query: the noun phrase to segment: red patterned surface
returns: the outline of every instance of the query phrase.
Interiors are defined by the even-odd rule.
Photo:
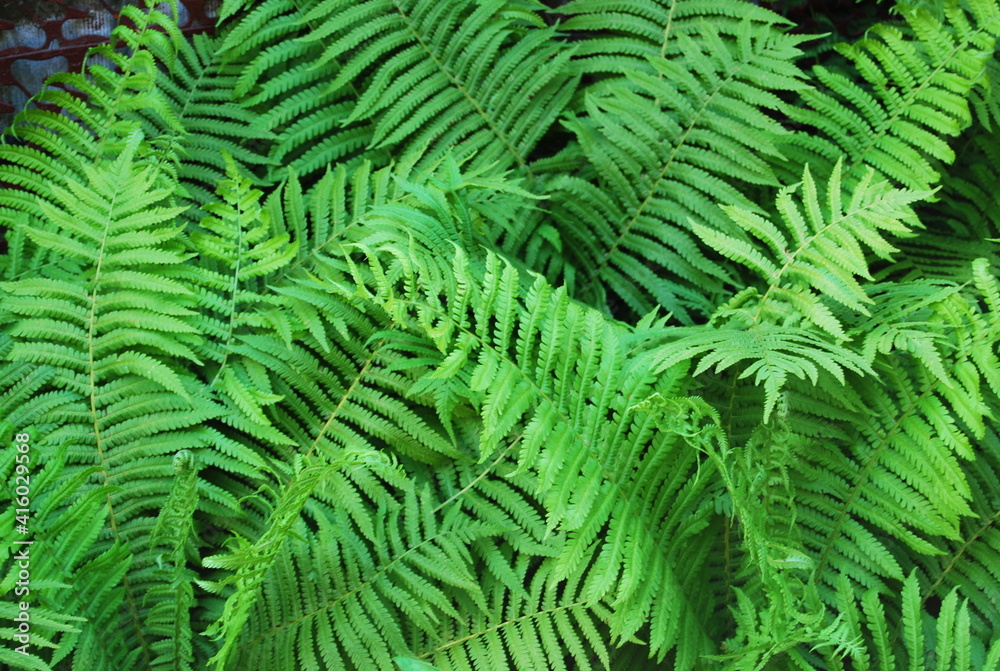
[[[0,48],[0,90],[8,93],[0,98],[0,123],[17,111],[10,101],[10,87],[18,89],[28,98],[35,93],[29,82],[19,80],[19,71],[23,74],[25,68],[17,65],[23,61],[43,61],[60,57],[65,58],[64,71],[79,71],[88,47],[107,41],[110,28],[116,23],[123,0],[0,0],[0,37],[4,32],[29,28],[36,37],[40,29],[45,38],[43,44],[17,45]],[[214,25],[214,7],[218,4],[210,0],[182,0],[182,30],[186,33],[209,31]],[[76,24],[73,30],[66,31],[67,22],[83,19]],[[17,33],[7,33],[17,40]]]

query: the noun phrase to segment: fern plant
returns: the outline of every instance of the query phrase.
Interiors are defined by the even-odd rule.
[[[6,244],[0,267],[0,438],[15,446],[3,453],[5,566],[0,582],[4,666],[29,669],[383,669],[457,671],[469,669],[1000,669],[1000,444],[995,423],[1000,406],[1000,285],[996,279],[995,52],[1000,16],[995,0],[955,0],[900,7],[855,43],[819,49],[784,16],[748,0],[578,0],[547,5],[535,0],[225,0],[214,36],[185,37],[177,27],[175,6],[127,6],[109,44],[93,50],[82,72],[57,75],[1,135],[0,218]],[[15,540],[31,540],[30,577],[24,575]]]

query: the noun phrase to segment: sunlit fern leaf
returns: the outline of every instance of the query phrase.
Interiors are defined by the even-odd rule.
[[[66,368],[89,379],[91,371],[99,371],[99,377],[130,372],[144,377],[157,386],[185,397],[189,396],[179,374],[154,357],[167,355],[198,362],[191,347],[199,340],[194,328],[184,321],[193,315],[191,304],[192,292],[180,282],[154,274],[159,267],[182,264],[186,256],[175,240],[182,232],[172,222],[181,209],[164,206],[170,191],[156,188],[156,173],[150,168],[138,169],[132,161],[141,138],[136,132],[120,157],[100,171],[85,166],[86,183],[74,182],[52,189],[58,204],[42,203],[42,211],[50,224],[44,228],[27,227],[26,234],[36,243],[88,270],[96,287],[75,286],[63,280],[40,277],[5,283],[2,288],[9,296],[5,311],[20,316],[21,321],[7,331],[18,338],[9,357],[19,360],[41,361],[38,350],[23,340],[48,336],[54,341],[50,354]],[[85,394],[92,385],[70,373],[63,383]],[[160,332],[177,334],[174,340],[165,339]],[[128,345],[139,345],[144,349],[127,351]],[[159,294],[171,295],[173,301],[164,301]],[[136,321],[141,315],[145,322],[141,328]],[[146,304],[137,307],[144,292]],[[120,351],[116,359],[103,358]]]
[[[789,375],[817,383],[820,371],[826,371],[844,384],[844,369],[861,374],[873,372],[868,362],[841,344],[848,337],[843,324],[832,312],[828,299],[865,315],[872,300],[855,278],[870,278],[865,247],[883,256],[894,250],[882,232],[904,233],[909,230],[901,219],[909,214],[908,205],[923,194],[887,188],[885,184],[873,184],[871,174],[854,189],[844,203],[838,162],[833,171],[822,199],[807,167],[803,175],[801,205],[793,200],[794,186],[780,191],[776,206],[782,218],[781,227],[750,211],[728,206],[725,211],[750,238],[738,238],[697,223],[692,226],[705,243],[760,277],[768,288],[762,295],[753,287],[743,291],[718,310],[711,325],[672,332],[678,339],[659,350],[663,369],[683,360],[701,357],[696,375],[714,366],[717,372],[744,361],[749,362],[739,377],[754,376],[755,383],[765,387],[764,422],[768,420]],[[811,330],[783,324],[786,319],[805,319],[815,327]]]
[[[781,227],[751,211],[731,206],[722,208],[750,239],[731,236],[698,223],[693,224],[694,230],[705,243],[728,258],[746,267],[766,284],[767,290],[758,301],[750,300],[746,308],[746,323],[753,324],[771,320],[767,313],[777,304],[787,303],[817,327],[842,342],[846,337],[843,326],[832,313],[828,301],[834,301],[854,311],[867,314],[866,305],[872,302],[857,279],[871,279],[867,254],[872,254],[885,259],[898,250],[884,237],[886,233],[900,235],[910,233],[911,204],[929,193],[887,188],[886,182],[874,182],[872,171],[847,194],[843,192],[840,161],[832,169],[824,194],[819,191],[807,165],[802,176],[800,205],[793,196],[799,185],[781,189],[776,200],[776,208],[781,217]]]
[[[856,385],[857,395],[849,405],[868,409],[841,417],[849,430],[844,450],[812,455],[803,461],[802,478],[798,479],[801,519],[812,531],[807,538],[819,558],[819,575],[828,582],[839,572],[867,587],[878,587],[888,578],[901,579],[901,562],[913,553],[938,554],[935,539],[957,539],[962,520],[973,513],[968,501],[973,497],[958,457],[971,458],[973,442],[981,435],[982,416],[986,409],[979,398],[990,374],[979,373],[970,348],[968,326],[962,325],[961,297],[948,295],[930,307],[930,319],[924,318],[931,330],[942,335],[938,351],[946,354],[943,377],[935,366],[935,358],[915,349],[913,357],[918,363],[912,367],[895,352],[878,358],[874,363],[881,385]],[[841,474],[819,485],[819,473]],[[816,404],[810,411],[836,418],[836,412],[822,412]],[[844,401],[831,396],[826,402],[841,406]],[[848,400],[855,395],[846,389],[839,394]],[[872,327],[865,323],[859,329],[866,332]],[[806,389],[797,393],[810,396]]]
[[[146,529],[151,511],[159,509],[170,490],[170,461],[177,450],[205,448],[211,438],[201,425],[218,414],[220,408],[205,395],[190,369],[200,363],[195,352],[201,337],[194,325],[194,291],[184,280],[185,251],[180,242],[183,225],[175,220],[180,208],[168,206],[171,188],[163,186],[153,166],[135,165],[141,137],[134,132],[117,160],[96,167],[82,166],[86,181],[70,178],[65,187],[52,187],[53,203],[43,202],[41,208],[48,221],[44,227],[27,227],[27,235],[54,258],[70,260],[78,268],[77,277],[37,275],[2,284],[5,333],[14,341],[5,358],[56,372],[42,389],[41,398],[72,394],[39,421],[57,424],[49,437],[53,444],[67,444],[67,478],[86,470],[101,486],[109,530],[90,551],[104,562],[121,563],[118,547],[141,553],[146,548]],[[121,646],[107,648],[108,664],[124,663],[114,655],[152,659],[144,631],[140,596],[147,586],[140,575],[115,571],[114,581],[123,580]],[[99,616],[118,618],[116,607],[109,602]],[[95,645],[90,629],[81,643],[88,651]],[[89,627],[106,628],[108,620],[92,620]],[[94,488],[93,484],[81,490],[81,498]]]
[[[1000,236],[1000,173],[997,169],[1000,158],[993,135],[977,125],[966,132],[956,149],[956,162],[944,178],[933,202],[924,203],[916,210],[924,227],[920,235],[899,242],[901,252],[895,264],[881,271],[881,277],[901,280],[919,277],[937,278],[957,282],[969,281],[973,259],[987,257],[995,269],[1000,270],[1000,259],[994,239]]]
[[[656,364],[659,370],[665,370],[682,361],[693,359],[700,360],[693,374],[698,375],[715,365],[715,373],[747,361],[739,376],[740,380],[752,376],[755,384],[763,386],[765,393],[763,421],[768,421],[790,376],[808,380],[817,385],[822,373],[827,373],[843,385],[847,371],[859,374],[873,374],[871,367],[863,358],[846,348],[830,342],[823,334],[772,324],[754,324],[746,327],[731,325],[720,328],[708,327],[689,327],[671,330],[671,337],[678,339],[659,349]]]
[[[697,536],[705,527],[708,507],[683,513],[672,508],[677,497],[693,503],[694,492],[708,486],[708,482],[688,477],[697,462],[696,455],[679,449],[669,431],[657,433],[658,417],[631,408],[656,390],[668,393],[675,380],[650,378],[649,362],[625,364],[615,328],[595,311],[570,301],[563,290],[554,291],[540,279],[523,288],[517,271],[489,254],[481,271],[458,254],[452,267],[432,268],[427,260],[416,267],[383,265],[378,254],[367,257],[370,275],[354,274],[399,325],[430,340],[445,356],[427,383],[456,383],[481,416],[480,450],[485,461],[516,428],[521,437],[518,451],[521,468],[537,472],[550,527],[568,532],[568,540],[555,566],[553,577],[569,579],[583,571],[582,593],[589,601],[607,600],[614,613],[610,631],[615,640],[626,640],[648,626],[652,653],[661,656],[677,646],[683,668],[690,668],[704,649],[705,623],[687,606],[680,613],[664,604],[687,601],[670,559],[680,550],[679,542]],[[404,251],[397,249],[383,258],[388,262]],[[639,492],[658,492],[652,501]]]
[[[229,411],[227,423],[260,439],[278,445],[289,444],[289,438],[272,427],[263,409],[282,399],[269,388],[267,372],[253,362],[234,360],[230,355],[238,336],[252,327],[270,327],[279,332],[285,342],[291,342],[291,327],[275,309],[280,303],[265,290],[267,281],[295,258],[298,246],[287,233],[275,235],[268,219],[269,213],[260,206],[261,191],[252,188],[250,179],[242,175],[231,157],[225,155],[227,178],[218,183],[219,202],[206,203],[202,208],[210,215],[200,222],[200,230],[191,233],[188,244],[199,254],[200,268],[193,280],[198,286],[198,298],[204,316],[197,328],[211,338],[198,352],[214,363],[214,370],[209,371],[208,386],[215,388]]]
[[[898,184],[922,191],[940,181],[941,164],[953,163],[955,154],[947,142],[970,124],[969,96],[978,78],[982,75],[987,57],[993,53],[996,36],[1000,31],[1000,9],[992,2],[961,3],[947,0],[941,19],[925,9],[900,8],[907,25],[878,24],[868,31],[865,38],[852,45],[840,44],[837,50],[855,66],[855,72],[816,66],[813,71],[821,86],[801,92],[801,105],[787,108],[791,119],[807,127],[792,135],[782,151],[790,158],[789,171],[796,176],[808,162],[818,175],[825,175],[842,156],[846,156],[845,181],[849,186],[862,178],[868,168]]]

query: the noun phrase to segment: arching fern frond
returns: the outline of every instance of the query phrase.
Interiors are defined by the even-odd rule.
[[[709,23],[722,34],[733,38],[743,32],[747,22],[768,26],[788,24],[788,20],[762,6],[746,2],[714,2],[710,0],[658,0],[642,3],[601,0],[571,0],[553,12],[568,17],[560,26],[565,32],[584,36],[574,57],[573,68],[589,75],[610,75],[610,81],[631,71],[648,71],[650,60],[664,57],[679,47],[675,39],[681,34],[698,35],[704,23]]]
[[[659,304],[687,323],[708,311],[711,298],[731,276],[697,243],[689,222],[693,220],[715,229],[732,232],[732,225],[715,204],[735,204],[755,209],[736,185],[776,185],[768,160],[778,157],[775,141],[785,131],[767,113],[782,106],[775,92],[800,87],[799,72],[792,63],[800,37],[784,36],[772,28],[745,21],[739,28],[740,40],[726,40],[712,24],[700,24],[697,30],[672,37],[678,46],[669,59],[653,58],[647,71],[627,72],[629,85],[610,87],[606,96],[587,96],[586,112],[569,123],[598,178],[596,185],[587,175],[555,177],[550,184],[556,221],[577,276],[567,274],[566,280],[576,295],[592,303],[620,301],[632,312],[643,315]]]
[[[219,49],[226,61],[232,63],[239,75],[231,91],[243,105],[259,114],[256,124],[260,131],[273,134],[275,140],[271,146],[269,157],[273,166],[264,179],[272,184],[285,178],[285,168],[290,168],[306,178],[333,163],[347,164],[356,160],[361,150],[371,143],[373,129],[369,121],[346,123],[358,97],[353,82],[333,89],[329,86],[341,69],[336,61],[319,63],[325,47],[319,42],[306,42],[301,39],[302,29],[317,28],[317,21],[305,21],[305,17],[318,3],[314,1],[268,0],[228,22]],[[384,165],[389,157],[381,152],[367,151],[364,159]]]
[[[955,154],[947,142],[970,124],[969,94],[983,73],[987,56],[993,53],[996,37],[1000,30],[1000,9],[992,2],[963,3],[947,0],[941,17],[926,9],[903,8],[902,13],[907,25],[878,24],[870,29],[865,38],[852,45],[842,44],[836,49],[853,64],[857,74],[816,65],[812,71],[821,86],[801,93],[801,105],[787,108],[790,119],[807,127],[791,136],[783,151],[790,159],[788,169],[795,177],[807,162],[818,175],[824,176],[842,156],[846,157],[845,182],[850,185],[861,179],[868,169],[906,187],[923,190],[940,181],[941,165],[953,163]]]
[[[678,645],[679,668],[691,668],[706,649],[703,631],[710,625],[698,619],[693,603],[714,597],[686,591],[672,558],[683,552],[679,544],[703,530],[708,508],[678,510],[676,501],[691,501],[709,482],[690,476],[697,463],[696,454],[680,449],[670,432],[657,432],[658,417],[631,408],[653,392],[671,393],[672,379],[651,377],[648,361],[625,364],[620,333],[598,313],[569,300],[563,290],[553,290],[540,278],[523,287],[518,272],[489,253],[483,275],[459,251],[452,266],[411,265],[387,249],[386,257],[370,253],[366,272],[355,271],[354,280],[402,327],[434,343],[441,354],[425,379],[427,387],[443,385],[470,402],[483,421],[478,443],[485,460],[515,431],[522,435],[517,455],[522,468],[536,473],[550,528],[567,533],[567,541],[553,569],[553,578],[566,579],[584,572],[580,588],[588,602],[604,602],[612,609],[611,634],[617,642],[647,630],[653,653],[662,656]],[[692,604],[678,613],[676,603]],[[675,603],[675,609],[663,610],[665,603]]]
[[[506,1],[437,3],[418,0],[370,0],[360,5],[340,0],[324,0],[308,11],[302,23],[310,28],[304,40],[325,46],[318,65],[340,60],[341,68],[329,86],[332,90],[353,81],[360,96],[346,121],[370,119],[374,122],[373,147],[392,147],[400,154],[419,150],[423,164],[433,163],[451,149],[461,158],[470,158],[470,167],[487,166],[527,168],[528,156],[540,137],[561,113],[573,89],[573,81],[565,71],[571,51],[554,43],[554,30],[538,27],[542,21],[533,13]]]

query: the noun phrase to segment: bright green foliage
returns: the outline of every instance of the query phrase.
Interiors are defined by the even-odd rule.
[[[66,111],[23,110],[0,142],[0,220],[7,244],[0,265],[0,438],[8,444],[0,465],[9,492],[0,519],[5,539],[32,539],[30,592],[19,591],[18,544],[5,543],[0,628],[15,643],[21,601],[31,606],[25,650],[0,649],[4,668],[225,670],[782,669],[1000,669],[1000,358],[995,52],[1000,12],[995,0],[952,0],[901,7],[855,43],[820,49],[772,9],[744,0],[574,0],[562,5],[531,0],[226,0],[215,36],[184,37],[172,12],[151,2],[127,9],[110,45],[95,49],[84,72],[60,75],[35,99]],[[16,478],[30,476],[31,502],[20,504]]]

